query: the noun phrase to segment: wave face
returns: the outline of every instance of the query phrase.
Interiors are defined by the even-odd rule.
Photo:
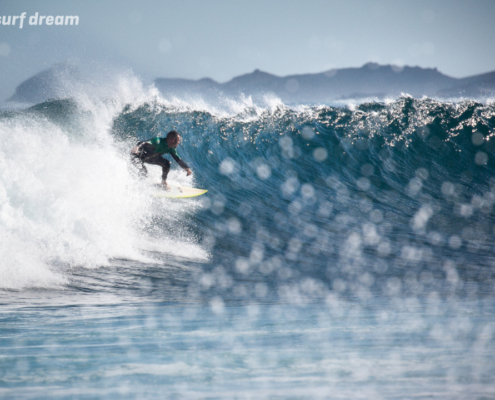
[[[237,112],[224,114],[207,110],[165,106],[155,102],[125,109],[114,121],[113,134],[123,140],[163,135],[174,128],[185,136],[179,154],[194,167],[196,185],[209,189],[205,210],[196,215],[203,246],[210,249],[212,258],[207,266],[207,287],[224,287],[221,296],[237,293],[262,298],[272,292],[304,301],[305,292],[328,294],[331,289],[362,297],[374,292],[464,291],[460,276],[473,278],[481,284],[480,291],[487,291],[492,286],[493,210],[495,191],[493,152],[494,146],[495,106],[468,101],[454,104],[404,97],[388,104],[369,103],[350,108],[321,106],[289,108],[280,104],[261,107],[251,104]],[[245,287],[231,283],[232,276],[235,282],[251,282]]]
[[[247,99],[220,110],[207,105],[166,101],[152,94],[120,101],[83,102],[72,100],[52,100],[21,111],[2,113],[0,120],[0,134],[2,138],[0,188],[0,227],[3,239],[2,288],[16,288],[70,284],[72,268],[93,268],[108,265],[118,259],[148,263],[152,254],[162,253],[199,263],[202,273],[190,282],[189,296],[207,293],[224,298],[289,298],[294,301],[337,293],[366,298],[373,293],[487,292],[493,285],[492,260],[495,189],[493,152],[494,148],[495,105],[467,101],[456,104],[404,97],[388,104],[367,103],[351,107],[288,107],[275,101],[258,106]],[[210,190],[206,196],[187,202],[154,201],[146,184],[138,181],[128,159],[129,149],[140,139],[163,135],[175,129],[184,135],[178,154],[193,167],[194,178],[185,178],[175,164],[170,179]],[[159,179],[159,167],[148,167],[152,176]]]

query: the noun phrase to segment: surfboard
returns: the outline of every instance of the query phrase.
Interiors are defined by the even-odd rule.
[[[183,186],[168,182],[170,187],[169,191],[163,189],[161,184],[155,185],[160,188],[156,191],[152,193],[152,197],[173,198],[187,198],[196,197],[202,195],[208,191],[204,189],[192,188]]]

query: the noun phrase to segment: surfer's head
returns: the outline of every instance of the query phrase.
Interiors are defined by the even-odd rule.
[[[181,138],[181,137],[179,133],[175,131],[170,131],[167,135],[166,139],[167,141],[167,146],[171,148],[178,148],[176,147],[180,144]]]

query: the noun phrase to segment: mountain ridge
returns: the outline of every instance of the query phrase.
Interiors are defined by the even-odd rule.
[[[466,97],[471,94],[480,97],[487,97],[495,95],[495,71],[465,78],[454,78],[442,73],[436,68],[426,68],[406,66],[382,65],[374,63],[368,63],[360,67],[354,67],[328,70],[320,73],[296,74],[281,77],[257,69],[252,72],[235,77],[224,83],[219,83],[209,78],[208,86],[193,83],[202,81],[186,80],[188,85],[180,84],[179,80],[172,78],[158,78],[154,80],[155,85],[163,94],[182,95],[237,95],[241,94],[255,96],[272,93],[280,97],[283,102],[326,102],[344,99],[361,98],[369,97],[381,100],[391,96],[399,96],[405,92],[414,97]]]
[[[424,96],[443,99],[454,98],[466,98],[485,99],[495,96],[495,71],[463,78],[454,78],[442,73],[436,68],[425,68],[414,66],[381,65],[376,63],[367,63],[362,66],[327,70],[319,73],[295,74],[284,76],[279,76],[256,69],[252,72],[237,76],[226,82],[220,83],[207,77],[196,80],[181,78],[157,78],[153,81],[156,88],[164,95],[183,97],[200,96],[208,100],[214,100],[224,96],[237,96],[241,95],[257,97],[272,94],[287,103],[325,103],[335,101],[353,99],[369,99],[377,101],[406,94],[419,98]],[[42,71],[18,85],[15,92],[8,100],[27,103],[36,103],[52,98],[69,97],[72,92],[71,88],[84,86],[89,80],[89,76],[82,74],[74,65],[58,64],[49,69]]]

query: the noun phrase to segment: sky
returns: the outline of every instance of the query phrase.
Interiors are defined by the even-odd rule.
[[[257,69],[280,76],[321,72],[334,68],[360,67],[368,62],[438,68],[442,73],[459,78],[495,70],[495,1],[491,0],[378,0],[374,1],[358,0],[333,1],[329,0],[115,0],[47,0],[43,1],[0,0],[0,17],[27,14],[21,30],[17,19],[15,26],[0,24],[0,99],[10,97],[20,82],[57,63],[67,62],[95,71],[113,69],[131,71],[145,82],[161,77],[198,79],[207,76],[221,83]],[[48,16],[79,16],[78,26],[28,25],[28,19],[36,13]]]

